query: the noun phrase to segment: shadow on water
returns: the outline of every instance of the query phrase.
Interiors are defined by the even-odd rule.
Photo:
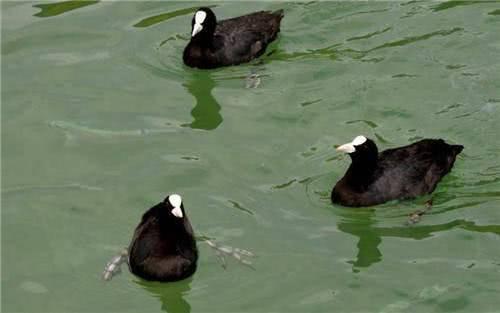
[[[172,283],[168,283],[150,282],[141,280],[137,280],[136,283],[152,294],[156,298],[158,298],[161,302],[161,310],[170,313],[187,313],[191,312],[191,307],[189,303],[184,299],[184,295],[188,294],[191,289],[190,285],[193,278],[190,278],[185,280],[177,282]]]
[[[340,231],[353,235],[359,238],[357,245],[358,252],[355,260],[348,262],[353,265],[353,272],[359,272],[359,268],[365,268],[381,261],[383,255],[379,248],[383,237],[389,237],[406,238],[418,240],[424,239],[430,237],[435,233],[446,231],[456,228],[460,228],[467,231],[500,235],[500,225],[477,225],[473,222],[465,220],[455,220],[444,224],[428,225],[417,225],[394,227],[376,227],[377,220],[373,218],[375,213],[372,209],[371,211],[358,212],[355,217],[344,218],[337,226]]]
[[[184,84],[189,93],[196,99],[196,106],[192,109],[191,114],[194,120],[191,124],[185,125],[195,129],[212,130],[217,128],[222,123],[223,119],[219,112],[220,112],[221,107],[213,96],[212,91],[216,85],[216,84],[209,71],[196,71],[190,80]]]
[[[92,1],[80,0],[78,1],[66,1],[54,3],[40,4],[34,5],[32,6],[42,10],[33,16],[42,17],[50,17],[55,16],[77,9],[98,3],[100,1]]]

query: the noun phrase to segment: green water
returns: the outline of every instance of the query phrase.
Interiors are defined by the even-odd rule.
[[[200,3],[176,2],[65,2],[57,4],[1,1],[2,48],[2,312],[491,312],[499,312],[500,272],[500,2],[311,2],[307,3],[237,2],[211,3],[221,19],[263,9],[286,9],[280,38],[259,62],[211,71],[192,70],[182,65],[181,55],[189,37],[191,14]],[[361,134],[374,138],[381,149],[407,144],[425,137],[438,137],[466,146],[455,167],[433,194],[434,206],[417,225],[405,226],[408,214],[423,207],[427,197],[358,210],[333,206],[328,199],[332,185],[342,176],[350,161],[333,148]],[[99,278],[106,262],[128,243],[142,212],[174,191],[181,194],[195,230],[224,244],[248,249],[257,254],[254,271],[230,259],[225,271],[209,247],[201,242],[198,272],[190,279],[176,284],[147,283],[126,271],[107,284]],[[245,88],[245,78],[255,72],[262,79],[258,88]]]

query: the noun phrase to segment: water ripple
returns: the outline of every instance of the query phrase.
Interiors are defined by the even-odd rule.
[[[274,60],[280,60],[284,61],[299,60],[305,58],[325,57],[333,60],[337,60],[346,57],[355,60],[360,60],[364,62],[372,62],[377,63],[383,60],[383,57],[364,59],[370,52],[388,48],[404,46],[429,39],[438,36],[448,36],[455,33],[464,31],[464,28],[456,27],[449,30],[441,30],[421,35],[406,37],[402,39],[388,42],[367,50],[358,50],[350,48],[342,48],[343,44],[335,44],[322,48],[314,49],[310,49],[306,51],[298,51],[289,53],[279,48],[275,50],[273,54],[267,56],[262,62],[268,62]]]
[[[367,125],[371,128],[377,128],[378,126],[375,122],[367,120],[353,120],[351,121],[346,121],[345,124],[346,124],[363,123]]]
[[[346,41],[352,41],[364,39],[367,39],[375,36],[386,32],[392,29],[392,27],[387,27],[385,29],[369,33],[364,35],[352,37],[347,39]]]
[[[2,194],[6,193],[23,192],[34,190],[67,189],[78,189],[92,191],[102,191],[103,188],[95,186],[91,186],[79,183],[67,183],[69,184],[46,185],[29,185],[15,186],[2,188]]]
[[[154,134],[158,134],[175,132],[178,130],[173,127],[169,128],[165,127],[166,128],[149,129],[145,128],[141,129],[123,130],[110,130],[94,128],[79,125],[75,123],[64,121],[50,121],[48,124],[49,126],[71,132],[100,137],[112,138],[117,137],[131,137],[144,136]]]
[[[460,1],[451,0],[453,1],[449,1],[443,2],[433,7],[432,11],[436,12],[453,8],[460,6],[465,6],[478,4],[485,3],[491,3],[491,1],[479,1],[481,0],[468,1],[458,0]]]
[[[254,215],[253,211],[250,211],[252,210],[246,208],[237,202],[232,200],[227,200],[233,207],[248,214],[253,215]]]
[[[322,101],[324,99],[315,99],[317,100],[306,101],[299,104],[303,107],[304,107],[314,104],[315,104]]]
[[[458,27],[448,30],[441,30],[421,35],[417,36],[413,36],[407,37],[403,39],[398,40],[389,42],[373,48],[366,52],[370,52],[386,48],[393,47],[403,46],[432,38],[436,36],[447,36],[457,32],[461,32],[465,29]]]
[[[281,184],[275,185],[270,188],[274,189],[281,189],[286,188],[292,185],[293,183],[297,182],[297,178],[296,180],[295,178],[287,182]]]
[[[194,7],[192,7],[180,9],[175,11],[165,13],[149,17],[143,19],[137,23],[133,25],[135,27],[142,28],[151,26],[168,20],[176,17],[193,13],[200,7],[198,6]],[[211,8],[215,7],[215,5],[210,5]]]

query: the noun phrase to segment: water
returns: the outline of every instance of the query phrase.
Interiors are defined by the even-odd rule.
[[[500,34],[500,2],[311,2],[307,3],[225,2],[213,3],[219,17],[230,17],[261,9],[286,9],[280,39],[267,50],[270,54],[251,64],[204,72],[183,67],[180,54],[188,40],[191,14],[200,3],[174,2],[66,2],[57,5],[2,1],[2,303],[4,312],[451,312],[498,312],[500,265],[500,140]],[[433,194],[434,206],[417,225],[406,226],[408,214],[423,207],[427,197],[357,210],[330,205],[328,192],[350,164],[348,158],[335,152],[334,146],[349,141],[360,133],[375,139],[381,149],[407,144],[425,137],[438,137],[466,146],[455,167]],[[200,242],[201,256],[197,273],[189,280],[174,284],[145,283],[126,271],[107,284],[99,278],[106,261],[127,245],[143,211],[173,192],[182,193],[188,213],[198,235],[210,236],[220,243],[251,250],[257,255],[254,271],[230,259],[224,271],[210,247]],[[245,88],[252,73],[261,80],[256,88]]]

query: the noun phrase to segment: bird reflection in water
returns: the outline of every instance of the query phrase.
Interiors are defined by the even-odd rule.
[[[136,283],[152,294],[154,297],[159,299],[161,303],[161,307],[162,311],[170,313],[191,313],[191,305],[183,298],[188,294],[191,289],[190,285],[193,278],[189,278],[181,281],[170,283],[150,282],[142,280],[136,280]]]
[[[500,235],[500,225],[476,225],[475,222],[460,219],[451,221],[447,223],[431,225],[404,225],[397,227],[379,227],[375,226],[378,222],[374,217],[374,210],[357,212],[356,216],[343,217],[337,226],[340,231],[356,236],[358,238],[356,258],[350,262],[353,266],[353,272],[359,272],[360,268],[366,268],[382,260],[383,255],[379,248],[383,237],[388,237],[407,238],[417,240],[424,239],[430,237],[435,233],[446,231],[456,228],[460,228],[467,231]]]
[[[191,114],[194,120],[189,124],[185,125],[194,129],[213,130],[217,128],[222,123],[223,119],[220,113],[221,107],[212,94],[213,89],[215,88],[216,84],[209,71],[193,71],[190,79],[184,85],[188,91],[196,99],[196,106],[192,109]]]

